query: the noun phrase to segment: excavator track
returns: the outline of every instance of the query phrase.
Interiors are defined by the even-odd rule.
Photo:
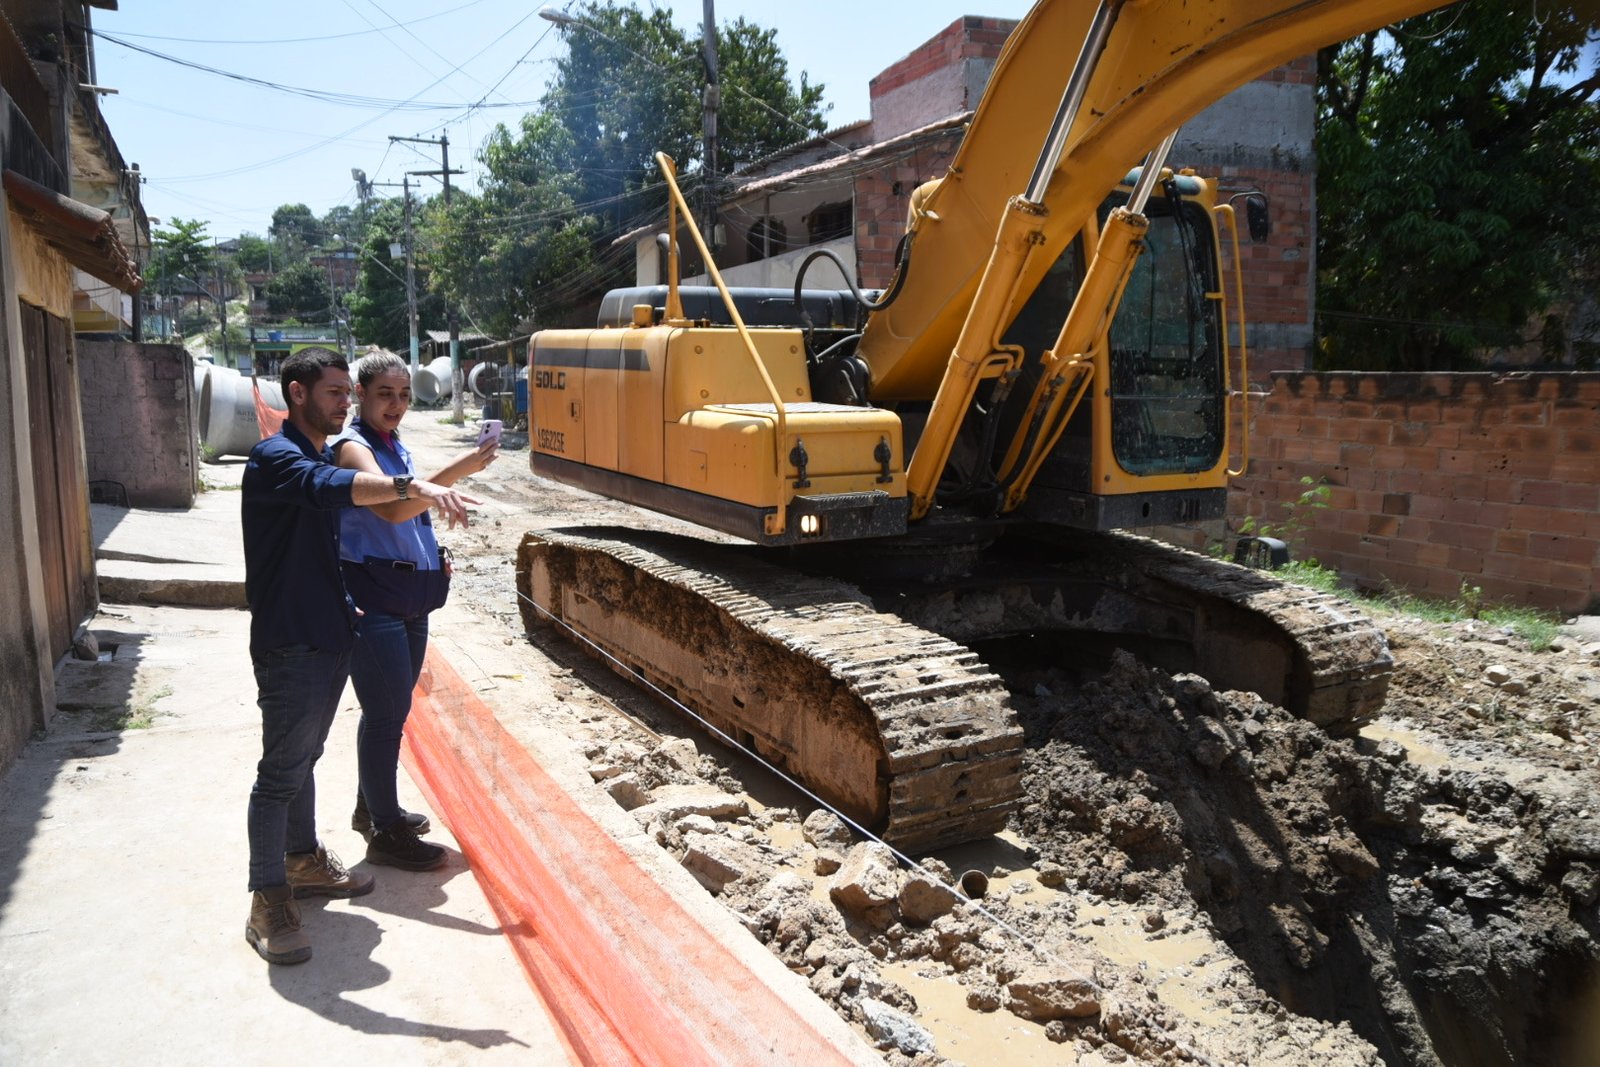
[[[1131,534],[1027,525],[1010,530],[965,577],[938,583],[886,581],[863,572],[861,586],[879,607],[964,644],[1046,632],[1079,633],[1134,647],[1141,656],[1168,669],[1198,673],[1220,688],[1252,691],[1335,734],[1353,733],[1382,707],[1394,665],[1383,631],[1348,602],[1334,595],[1283,582],[1270,574]]]
[[[548,531],[527,534],[519,548],[518,577],[524,620],[531,632],[561,622],[604,651],[619,672],[644,678],[693,710],[718,730],[786,771],[827,802],[903,850],[925,851],[986,836],[1003,828],[1021,793],[1022,735],[1002,682],[968,647],[876,608],[851,584],[768,564],[744,546],[717,545],[668,534],[587,527],[583,533]]]

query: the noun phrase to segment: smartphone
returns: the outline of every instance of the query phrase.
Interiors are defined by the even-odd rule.
[[[502,420],[496,419],[485,419],[480,421],[480,427],[476,446],[481,447],[486,443],[492,441],[498,441],[501,435],[503,426]]]

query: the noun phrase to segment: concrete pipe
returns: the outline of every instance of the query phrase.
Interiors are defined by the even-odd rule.
[[[199,397],[200,441],[210,456],[246,456],[261,436],[256,413],[252,380],[229,368],[212,366],[206,373]],[[282,411],[286,408],[278,381],[271,379],[259,379],[261,397],[267,406]]]
[[[413,379],[412,388],[414,400],[420,403],[427,404],[437,403],[449,397],[453,390],[451,362],[449,356],[441,356],[419,369]]]
[[[203,361],[194,361],[192,365],[195,401],[197,406],[203,392],[204,384],[209,372],[214,367],[211,363]]]
[[[467,378],[467,385],[472,394],[480,401],[487,400],[498,384],[501,368],[499,364],[488,362],[478,362],[470,371]]]

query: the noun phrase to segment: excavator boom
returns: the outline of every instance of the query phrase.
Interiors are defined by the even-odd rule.
[[[1010,321],[1003,318],[981,325],[970,321],[981,281],[991,287],[1029,294],[1123,176],[1171,132],[1233,89],[1283,63],[1334,42],[1447,5],[1445,0],[1108,0],[1098,9],[1079,0],[1040,0],[1011,34],[947,176],[921,206],[913,240],[914,267],[893,305],[870,316],[858,350],[871,370],[874,403],[931,399],[952,360],[981,361]],[[1016,276],[983,277],[1003,220],[1041,167],[1046,178],[1043,199],[1035,204],[1038,238]],[[1055,140],[1051,135],[1075,68],[1061,58],[1085,43],[1097,21],[1111,21],[1102,48],[1079,59],[1093,64],[1074,115]],[[1004,304],[1014,317],[1019,303]],[[1036,155],[1018,146],[1037,146]]]

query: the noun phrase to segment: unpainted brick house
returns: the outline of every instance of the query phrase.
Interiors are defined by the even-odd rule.
[[[965,15],[870,80],[871,118],[839,128],[775,154],[732,175],[730,193],[719,208],[718,265],[729,285],[789,287],[802,260],[819,247],[833,250],[863,287],[883,287],[890,279],[912,192],[919,184],[942,175],[951,162],[1015,20]],[[1185,124],[1168,162],[1222,178],[1225,195],[1254,190],[1267,194],[1273,209],[1273,233],[1264,243],[1242,246],[1242,270],[1249,301],[1248,334],[1252,380],[1265,382],[1272,369],[1306,370],[1312,345],[1313,194],[1314,58],[1309,55],[1277,69],[1234,92]],[[637,285],[664,282],[655,228],[628,235],[635,247]],[[813,267],[807,285],[835,286],[832,270]]]

